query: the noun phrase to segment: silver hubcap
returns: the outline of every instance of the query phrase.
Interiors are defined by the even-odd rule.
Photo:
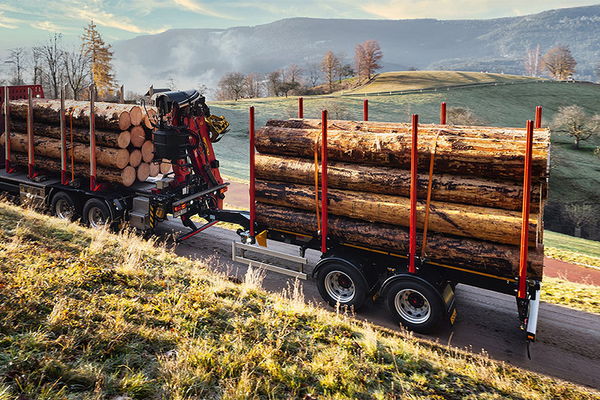
[[[101,209],[97,207],[93,207],[89,209],[88,214],[88,219],[90,227],[96,228],[103,227],[107,222],[103,215],[103,214]]]
[[[403,289],[396,294],[395,299],[395,307],[400,316],[407,321],[414,324],[420,324],[426,322],[429,318],[431,314],[431,308],[427,299],[420,293],[411,289]]]
[[[324,283],[327,294],[334,300],[341,304],[351,302],[355,295],[355,288],[354,283],[348,275],[340,271],[331,271],[325,276]]]
[[[55,213],[57,217],[63,219],[67,220],[71,220],[73,218],[74,214],[74,210],[72,206],[67,200],[63,199],[59,199],[56,203],[55,208]]]

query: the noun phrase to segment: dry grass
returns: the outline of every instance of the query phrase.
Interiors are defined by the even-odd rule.
[[[557,278],[544,277],[541,296],[542,301],[572,308],[587,312],[600,313],[600,287],[596,286],[570,282],[566,280]]]
[[[178,257],[159,243],[144,241],[130,234],[113,235],[107,232],[94,232],[0,202],[0,387],[0,399],[115,399],[122,395],[135,399],[241,399],[252,398],[293,399],[309,395],[321,399],[594,399],[598,395],[568,383],[514,368],[487,358],[380,328],[304,304],[297,283],[278,296],[261,290],[261,274],[253,270],[242,284],[236,284],[211,271],[208,264]]]

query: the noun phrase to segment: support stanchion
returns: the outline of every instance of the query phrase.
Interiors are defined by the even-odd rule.
[[[90,109],[89,126],[90,148],[90,190],[94,191],[98,190],[98,186],[96,182],[97,167],[96,162],[96,148],[95,125],[95,97],[96,93],[94,85],[90,85]]]
[[[528,256],[529,232],[530,203],[531,191],[531,176],[532,150],[534,127],[533,121],[529,120],[526,125],[527,131],[526,149],[525,154],[523,193],[522,220],[520,248],[520,257],[518,283],[518,298],[525,299],[527,292],[526,288]]]
[[[367,121],[369,120],[368,105],[368,99],[364,99],[363,104],[363,121]]]
[[[9,94],[9,90],[8,86],[4,86],[4,102],[3,106],[4,114],[5,151],[5,173],[12,173],[13,171],[10,160],[11,160],[11,152],[10,129],[10,105],[9,103],[10,99]]]
[[[540,129],[542,126],[542,106],[538,106],[536,107],[535,120],[535,129]]]
[[[440,108],[440,124],[442,125],[446,125],[447,123],[447,106],[446,102],[442,102]]]
[[[321,252],[325,253],[327,250],[328,220],[328,170],[327,172],[328,163],[327,128],[328,118],[328,114],[326,110],[322,110],[322,125],[321,154],[321,220]]]
[[[249,196],[250,202],[249,206],[250,214],[250,236],[253,238],[255,235],[255,220],[256,216],[255,193],[255,110],[252,105],[249,109],[249,140],[250,144],[249,155],[250,183],[249,181]]]
[[[61,151],[61,184],[66,185],[68,184],[68,180],[66,176],[67,162],[66,136],[65,115],[65,87],[61,88],[60,99],[60,129]]]
[[[418,178],[417,174],[418,160],[417,162],[418,152],[417,140],[418,132],[418,115],[414,114],[412,116],[412,129],[411,152],[411,171],[410,194],[410,207],[409,230],[409,273],[416,273],[416,230],[417,220],[416,216],[417,202],[417,194]]]
[[[303,97],[299,97],[298,100],[298,117],[299,119],[303,119],[304,117]]]
[[[27,146],[28,150],[28,178],[32,179],[36,177],[35,166],[34,142],[33,119],[33,99],[31,87],[27,89],[28,95],[28,102],[27,125],[27,130],[28,142]]]

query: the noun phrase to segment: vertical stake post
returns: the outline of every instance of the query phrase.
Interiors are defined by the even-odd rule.
[[[11,163],[10,165],[11,153],[10,128],[10,107],[9,103],[10,99],[9,94],[9,90],[8,86],[4,86],[4,102],[3,106],[4,114],[4,122],[5,144],[5,172],[10,173],[12,172]]]
[[[90,108],[89,125],[90,147],[90,190],[95,192],[98,188],[96,184],[96,175],[97,171],[96,158],[96,148],[95,125],[95,96],[96,94],[95,85],[92,84],[90,87]]]
[[[65,87],[62,87],[60,95],[60,107],[61,105],[60,114],[60,123],[61,157],[61,184],[65,185],[69,183],[66,177],[67,160],[66,137],[65,114],[65,94],[66,92]]]
[[[299,119],[303,119],[304,117],[303,98],[304,97],[299,97],[298,100],[298,117]]]
[[[524,173],[523,195],[522,218],[522,222],[520,246],[520,258],[518,284],[518,298],[525,299],[527,292],[526,288],[528,256],[529,236],[530,196],[531,198],[531,172],[534,125],[533,121],[528,120],[526,125],[527,129],[527,134],[525,158]]]
[[[124,96],[124,85],[121,85],[119,89],[119,103],[123,104],[125,103]]]
[[[250,143],[249,156],[250,179],[249,188],[249,196],[250,202],[249,206],[250,212],[250,236],[253,237],[255,236],[255,218],[256,214],[255,205],[255,110],[252,105],[249,109],[249,139]]]
[[[538,106],[536,107],[535,120],[535,129],[540,129],[542,126],[542,106]]]
[[[328,173],[327,169],[328,165],[328,157],[327,134],[328,115],[327,110],[322,110],[322,128],[321,151],[321,252],[326,254],[327,248],[328,222]]]
[[[440,124],[442,125],[446,125],[447,123],[447,106],[446,102],[442,102],[440,108]]]
[[[28,87],[28,103],[27,124],[28,146],[28,178],[32,179],[36,177],[35,168],[34,140],[33,123],[33,104],[32,89]]]
[[[417,140],[419,119],[417,114],[412,114],[412,129],[411,152],[411,170],[410,193],[410,208],[409,231],[409,273],[416,273],[416,246],[417,234],[416,230],[417,220],[416,216],[417,202],[417,192],[418,180],[417,171],[418,163],[417,159],[418,155],[418,145]]]
[[[367,121],[369,120],[368,105],[368,99],[364,99],[363,104],[363,121]]]

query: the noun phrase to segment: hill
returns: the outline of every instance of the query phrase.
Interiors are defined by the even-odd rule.
[[[210,271],[210,264],[178,257],[154,241],[144,241],[132,235],[93,231],[0,202],[0,376],[0,399],[131,398],[135,399],[248,398],[361,398],[460,399],[464,398],[543,399],[559,398],[592,399],[597,395],[575,385],[521,370],[452,348],[377,327],[304,304],[296,289],[282,295],[269,294],[259,288],[260,274],[248,274],[244,284],[236,284]]]
[[[116,75],[125,85],[127,90],[146,90],[151,84],[162,85],[172,76],[180,89],[196,87],[201,83],[214,88],[222,75],[230,71],[266,73],[294,63],[304,67],[319,62],[326,51],[330,50],[345,55],[351,62],[356,44],[371,39],[379,41],[383,51],[383,71],[406,70],[413,67],[423,70],[462,70],[522,74],[523,70],[522,61],[527,48],[540,44],[543,52],[558,44],[569,44],[578,63],[577,70],[580,79],[594,79],[593,69],[600,59],[596,38],[600,35],[600,5],[554,10],[526,16],[480,20],[437,20],[433,19],[391,20],[322,19],[300,18],[285,19],[268,24],[224,29],[186,29],[172,30],[156,35],[146,35],[114,44]]]

